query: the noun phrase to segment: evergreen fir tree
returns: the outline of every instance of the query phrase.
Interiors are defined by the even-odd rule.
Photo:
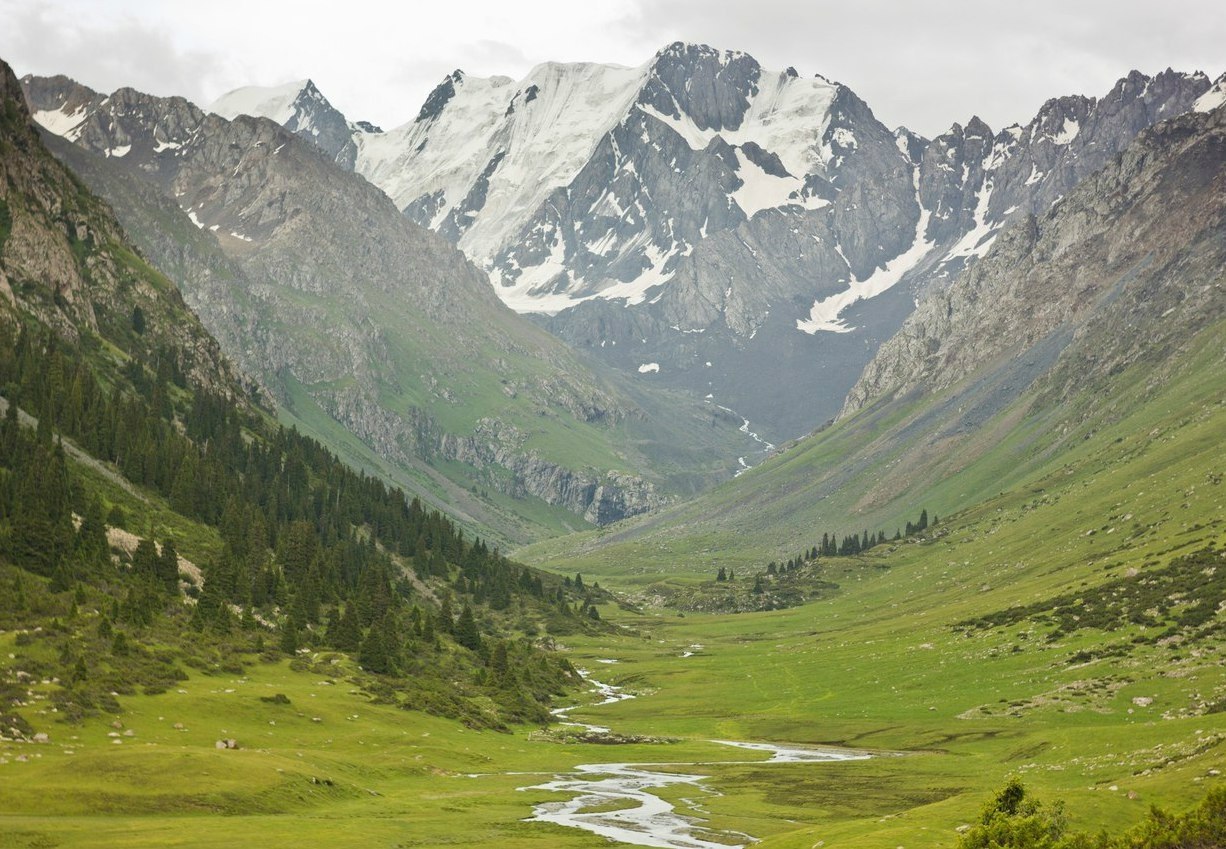
[[[491,654],[490,665],[489,664],[491,685],[501,688],[506,687],[513,682],[508,658],[507,645],[505,641],[498,641]]]
[[[300,638],[298,629],[292,621],[288,621],[282,626],[279,644],[281,652],[292,657],[295,656],[300,646]]]
[[[466,604],[463,609],[456,623],[454,638],[459,645],[474,651],[480,650],[482,644],[471,606]]]
[[[162,543],[162,549],[157,561],[157,577],[168,592],[177,593],[179,586],[179,571],[177,550],[172,539],[168,538]]]
[[[377,627],[372,627],[362,641],[357,659],[364,669],[379,674],[386,674],[392,671],[382,629]]]

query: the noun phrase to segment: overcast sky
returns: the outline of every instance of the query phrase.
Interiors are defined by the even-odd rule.
[[[458,67],[471,74],[521,77],[539,61],[594,61],[639,66],[669,41],[682,40],[747,51],[772,71],[794,66],[802,75],[820,74],[851,86],[888,126],[903,124],[930,137],[976,113],[995,128],[1030,118],[1046,98],[1071,93],[1103,95],[1126,71],[1203,70],[1215,78],[1226,69],[1226,4],[1221,0],[923,0],[535,0],[395,2],[294,0],[0,0],[0,55],[20,74],[64,73],[103,92],[125,85],[160,95],[181,94],[204,106],[225,91],[246,84],[271,85],[309,76],[350,120],[371,120],[387,128],[408,121],[443,75]]]

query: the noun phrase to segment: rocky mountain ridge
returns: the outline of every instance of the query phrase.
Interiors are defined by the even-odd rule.
[[[128,247],[123,230],[108,207],[89,194],[73,174],[45,152],[24,100],[21,86],[9,66],[0,60],[0,238],[0,298],[7,322],[24,312],[77,347],[92,351],[101,337],[120,350],[151,352],[173,362],[173,367],[196,386],[247,404],[249,390],[172,283]]]
[[[311,80],[307,79],[276,87],[249,87],[234,91],[211,104],[208,111],[230,120],[246,115],[268,118],[293,133],[306,139],[322,150],[337,164],[352,171],[356,161],[357,147],[354,136],[363,133],[380,133],[380,129],[365,122],[351,123],[328,101]]]
[[[548,63],[521,80],[476,78],[456,70],[437,87],[414,120],[386,133],[356,133],[356,170],[387,191],[406,215],[448,237],[489,273],[500,296],[515,309],[543,314],[542,322],[560,337],[642,381],[688,391],[741,413],[775,442],[802,434],[834,415],[875,349],[899,327],[924,289],[945,284],[984,252],[1012,216],[1043,212],[1155,121],[1184,112],[1211,87],[1205,74],[1131,72],[1101,99],[1079,96],[1052,99],[1029,124],[995,132],[976,117],[930,141],[902,128],[891,132],[848,86],[822,78],[765,69],[748,54],[677,42],[637,68]]]
[[[957,385],[989,362],[1017,359],[1025,351],[1045,350],[1031,365],[1057,359],[1067,345],[1086,346],[1091,324],[1106,325],[1096,335],[1100,343],[1067,378],[1077,387],[1121,370],[1150,348],[1174,346],[1226,314],[1226,255],[1220,242],[1226,218],[1226,107],[1206,101],[1182,116],[1141,131],[1136,141],[1105,168],[1084,180],[1070,196],[1041,217],[1031,214],[1007,227],[990,254],[947,289],[931,293],[892,339],[883,345],[849,395],[841,416],[847,417],[868,406],[920,392],[938,392]]]

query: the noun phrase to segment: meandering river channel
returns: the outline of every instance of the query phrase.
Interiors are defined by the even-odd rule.
[[[520,789],[527,790],[547,790],[573,794],[569,800],[538,804],[528,821],[547,822],[582,829],[622,843],[671,849],[727,849],[746,846],[756,838],[737,832],[717,832],[704,828],[699,819],[676,812],[675,806],[656,794],[660,789],[681,784],[699,786],[708,776],[670,770],[708,765],[714,762],[614,763],[579,764],[573,772],[555,777],[553,781]],[[771,754],[766,761],[723,761],[719,763],[784,763],[864,760],[870,755],[858,752],[806,748],[768,743],[713,740],[718,744]],[[620,688],[600,682],[583,673],[603,700],[595,704],[603,705],[635,697]],[[608,728],[569,721],[569,713],[578,707],[556,709],[553,713],[573,725],[598,733],[608,733]]]

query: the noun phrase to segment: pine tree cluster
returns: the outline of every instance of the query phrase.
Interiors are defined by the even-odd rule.
[[[258,412],[189,384],[170,351],[98,368],[99,352],[87,336],[72,345],[38,326],[26,325],[0,331],[0,389],[7,404],[0,426],[0,559],[47,581],[47,591],[73,597],[83,587],[104,588],[114,602],[103,621],[113,656],[139,656],[139,638],[162,617],[186,616],[195,633],[219,641],[267,634],[280,651],[295,656],[303,648],[332,649],[352,654],[367,672],[396,679],[435,680],[439,693],[408,698],[413,705],[481,723],[443,681],[458,678],[497,693],[503,718],[545,720],[545,701],[574,675],[567,663],[533,648],[530,638],[539,623],[566,633],[599,616],[586,589],[513,563],[479,539],[469,539],[451,520],[382,482],[346,466],[314,440],[267,422]],[[150,529],[123,565],[114,563],[106,528],[132,523],[123,510],[88,492],[69,455],[74,446],[114,467],[129,483],[161,496],[176,513],[217,530],[222,549],[201,565],[204,586],[183,583],[195,605],[183,604],[177,546],[169,534]]]

